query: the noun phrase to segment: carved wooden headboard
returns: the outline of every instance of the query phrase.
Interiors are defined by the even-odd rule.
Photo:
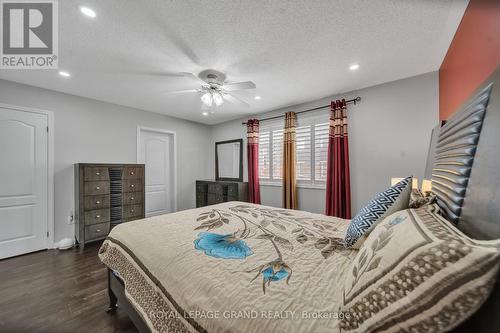
[[[437,197],[437,201],[447,219],[456,224],[459,229],[471,238],[484,240],[500,238],[500,68],[480,86],[469,100],[442,126],[438,126],[433,130],[428,157],[425,177],[433,181],[433,191]],[[472,318],[458,328],[455,332],[500,332],[500,283],[498,282],[490,298]]]
[[[433,180],[433,191],[437,196],[438,203],[448,220],[452,221],[464,232],[471,237],[478,239],[500,239],[500,69],[495,72],[459,110],[442,126],[438,126],[433,130],[426,170],[426,178]]]

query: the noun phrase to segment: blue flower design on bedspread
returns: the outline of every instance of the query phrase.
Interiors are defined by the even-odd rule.
[[[198,250],[204,251],[206,255],[217,258],[228,259],[243,259],[253,254],[252,250],[248,247],[244,241],[236,238],[230,234],[223,235],[212,233],[202,232],[194,242],[195,248]]]
[[[264,281],[267,282],[268,280],[273,281],[277,281],[281,280],[285,278],[290,274],[284,269],[286,268],[281,268],[279,271],[275,272],[274,271],[272,267],[270,267],[262,271],[263,277],[264,277]]]
[[[248,273],[255,274],[250,282],[261,279],[263,294],[273,284],[289,284],[293,271],[287,263],[287,257],[293,254],[295,246],[306,246],[317,251],[318,257],[326,260],[335,254],[339,254],[345,249],[343,239],[336,237],[339,232],[331,220],[323,220],[317,216],[305,217],[300,214],[296,215],[293,211],[284,209],[277,209],[261,206],[245,204],[236,204],[228,206],[215,206],[200,213],[196,219],[197,225],[193,228],[197,235],[194,244],[195,250],[203,251],[205,255],[219,259],[236,259],[245,260],[242,266],[254,261],[245,259],[256,252],[268,258],[265,262],[259,262],[258,266],[242,271],[239,264],[236,271],[225,265],[223,267],[232,273]],[[251,242],[252,248],[248,246],[246,242]],[[219,233],[214,233],[215,229],[220,229]],[[204,230],[199,234],[197,230]]]

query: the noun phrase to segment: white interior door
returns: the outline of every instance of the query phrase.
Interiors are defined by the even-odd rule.
[[[48,177],[48,135],[47,131],[48,119],[47,115],[8,109],[0,107],[0,154],[1,158],[0,167],[0,259],[48,248],[47,247]]]
[[[139,133],[138,158],[138,163],[145,163],[145,210],[146,216],[158,215],[173,212],[174,208],[174,173],[173,135],[168,133],[157,132],[150,130],[140,129]]]

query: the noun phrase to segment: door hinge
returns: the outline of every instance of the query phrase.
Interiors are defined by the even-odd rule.
[[[48,133],[49,131],[49,127],[47,125],[46,130]]]
[[[49,238],[49,232],[47,230],[47,238]]]

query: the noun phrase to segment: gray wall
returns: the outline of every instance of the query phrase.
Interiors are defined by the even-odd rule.
[[[348,106],[349,141],[350,147],[352,206],[354,215],[374,194],[390,186],[390,177],[402,177],[412,174],[421,180],[424,174],[425,164],[431,131],[438,121],[438,72],[425,74],[322,99],[317,101],[289,107],[258,115],[257,118],[263,118],[268,116],[282,114],[286,111],[298,111],[329,104],[330,100],[340,97],[350,99],[356,96],[362,96],[362,102],[355,106]],[[325,189],[298,188],[299,209],[314,212],[323,213],[325,208]],[[212,145],[217,141],[241,138],[246,138],[246,127],[240,124],[248,118],[212,126]],[[281,186],[261,186],[261,194],[262,204],[281,207]],[[246,146],[244,152],[244,175],[247,176]],[[328,108],[315,113],[328,117]],[[213,155],[210,155],[211,160],[208,166],[213,167]],[[210,174],[214,173],[212,168]]]
[[[195,207],[195,179],[206,178],[212,175],[202,161],[209,159],[213,152],[206,139],[210,136],[210,127],[162,115],[84,98],[6,81],[0,79],[0,103],[49,110],[54,112],[55,159],[54,163],[55,181],[55,241],[74,236],[74,226],[67,223],[68,217],[74,209],[74,193],[73,164],[80,162],[136,163],[136,147],[137,125],[175,131],[177,135],[178,197],[178,210]],[[201,163],[193,163],[194,158]]]
[[[74,235],[74,226],[67,223],[68,216],[74,209],[74,196],[73,163],[85,162],[136,163],[136,135],[137,125],[169,130],[177,132],[178,170],[178,210],[195,207],[194,183],[196,179],[214,178],[214,143],[218,141],[246,137],[246,127],[240,124],[246,118],[217,125],[211,127],[157,114],[6,81],[0,79],[0,103],[50,110],[54,112],[55,128],[55,241]],[[351,98],[358,95],[364,98],[359,105],[349,107],[352,206],[355,212],[375,194],[388,186],[391,177],[413,174],[421,179],[424,173],[425,161],[431,130],[438,120],[438,72],[434,72],[343,94],[342,97]],[[299,209],[320,213],[324,211],[325,189],[298,188]],[[261,186],[262,204],[281,207],[281,186]],[[289,111],[296,111],[327,104],[333,97],[278,110],[257,116],[260,118]],[[247,178],[246,141],[244,151],[244,177]],[[328,117],[328,110],[321,110],[318,114]]]

